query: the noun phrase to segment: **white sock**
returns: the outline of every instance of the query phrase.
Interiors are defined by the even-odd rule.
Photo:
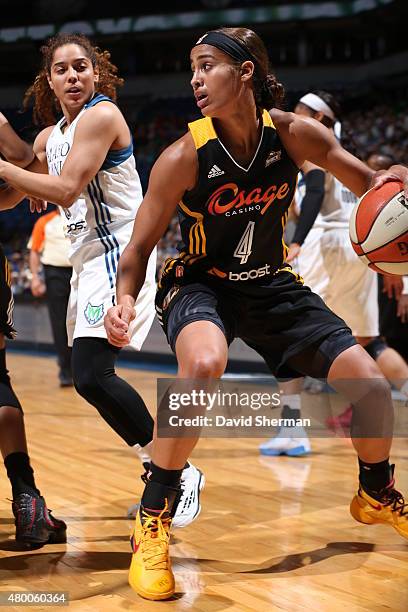
[[[400,392],[406,396],[408,399],[408,380],[407,380],[400,389]]]
[[[296,409],[300,411],[301,409],[301,398],[300,394],[287,394],[283,393],[281,396],[281,407],[285,406],[285,405],[290,407],[292,410]]]
[[[142,463],[148,462],[148,464],[151,460],[151,453],[153,442],[152,440],[151,442],[147,444],[143,447],[139,444],[135,444],[133,447],[136,451],[141,460]]]

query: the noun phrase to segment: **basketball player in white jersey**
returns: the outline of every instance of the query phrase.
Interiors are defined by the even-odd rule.
[[[39,132],[34,144],[35,159],[26,171],[5,162],[1,163],[0,175],[10,186],[0,197],[0,207],[15,205],[25,194],[59,204],[65,221],[65,231],[71,242],[70,259],[73,269],[67,319],[68,340],[72,347],[72,372],[76,390],[94,406],[113,429],[131,446],[138,446],[145,459],[149,460],[149,447],[153,434],[153,421],[142,399],[136,391],[114,373],[118,350],[108,343],[103,323],[104,314],[115,302],[116,272],[120,254],[130,239],[136,214],[142,199],[142,191],[134,160],[131,134],[122,114],[115,103],[117,86],[124,82],[117,75],[117,69],[109,60],[109,52],[99,52],[85,36],[63,34],[51,39],[42,48],[43,66],[26,95],[25,102],[34,97],[34,119],[39,123],[51,126]],[[137,303],[138,321],[131,331],[131,346],[139,351],[154,319],[156,251],[149,260],[145,284]],[[176,525],[183,526],[195,518],[200,511],[199,494],[205,479],[196,467],[186,463],[178,513],[175,517]],[[55,110],[62,110],[62,118],[55,124]]]
[[[379,317],[377,297],[377,274],[361,262],[356,256],[351,244],[348,231],[350,215],[357,201],[357,197],[333,175],[307,161],[302,167],[298,182],[295,202],[298,224],[290,246],[287,261],[292,263],[312,291],[318,293],[330,308],[348,324],[357,340],[377,362],[384,375],[408,396],[408,366],[399,354],[388,346],[379,335]],[[331,94],[323,91],[303,95],[296,106],[295,113],[318,120],[340,137],[339,105]],[[285,454],[291,456],[300,456],[310,453],[310,443],[303,428],[284,428],[275,437],[260,445],[260,454],[269,455]],[[281,385],[283,389],[282,401],[284,418],[298,418],[301,405],[302,379],[297,379]],[[339,424],[350,426],[352,411],[351,405],[343,414]]]

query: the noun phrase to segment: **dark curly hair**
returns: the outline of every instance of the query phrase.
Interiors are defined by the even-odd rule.
[[[260,37],[253,31],[247,28],[235,27],[223,27],[213,31],[223,33],[237,41],[247,49],[255,61],[255,68],[253,76],[253,88],[256,106],[260,109],[282,108],[285,93],[283,85],[277,81],[276,77],[272,72],[266,47]]]
[[[110,52],[102,51],[97,47],[93,46],[91,42],[86,36],[78,34],[59,34],[49,39],[40,49],[43,57],[41,70],[35,78],[34,82],[27,90],[24,97],[23,105],[26,110],[30,106],[30,99],[34,98],[33,115],[34,124],[47,126],[54,124],[61,109],[59,102],[50,92],[48,80],[55,51],[64,45],[73,44],[80,46],[92,63],[93,67],[99,69],[99,80],[96,84],[97,91],[115,100],[117,96],[116,91],[117,87],[123,85],[124,80],[117,75],[118,69],[110,60]]]

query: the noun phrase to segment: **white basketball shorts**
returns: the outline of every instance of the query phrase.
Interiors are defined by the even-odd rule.
[[[133,228],[133,221],[115,228],[108,226],[104,230],[100,228],[92,234],[77,238],[74,242],[69,256],[73,267],[73,274],[71,280],[71,290],[67,313],[67,325],[68,343],[71,347],[74,339],[81,337],[94,337],[107,338],[104,326],[104,317],[108,309],[115,303],[116,287],[116,275],[119,258],[130,239]],[[156,248],[151,254],[148,264],[145,282],[136,302],[136,318],[131,324],[130,330],[131,340],[130,347],[136,350],[140,350],[152,324],[155,314],[154,302],[156,290]]]
[[[305,242],[294,266],[309,287],[323,299],[330,309],[343,319],[351,329],[354,336],[367,337],[374,337],[379,335],[379,317],[377,295],[377,274],[362,263],[352,248],[347,229],[315,229],[311,230]]]

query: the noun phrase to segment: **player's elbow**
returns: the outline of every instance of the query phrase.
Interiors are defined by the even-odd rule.
[[[13,209],[17,204],[18,203],[5,202],[1,202],[1,199],[0,202],[0,211],[4,211]]]
[[[24,168],[30,164],[33,158],[32,154],[28,156],[29,155],[24,155],[24,156],[9,154],[11,155],[6,156],[7,161],[12,164],[19,167]]]
[[[64,208],[68,208],[79,198],[81,191],[73,185],[65,185],[61,191],[55,199],[55,203],[63,207]]]
[[[3,191],[0,187],[0,211],[10,210],[14,208],[23,200],[24,196],[13,190],[7,186]]]
[[[150,249],[148,245],[144,243],[137,242],[131,241],[127,246],[125,252],[127,256],[130,260],[136,261],[140,264],[147,263],[152,249]]]
[[[27,145],[18,148],[18,151],[15,147],[11,150],[5,150],[3,153],[7,161],[18,167],[25,168],[30,165],[34,158],[34,153],[29,145]]]

